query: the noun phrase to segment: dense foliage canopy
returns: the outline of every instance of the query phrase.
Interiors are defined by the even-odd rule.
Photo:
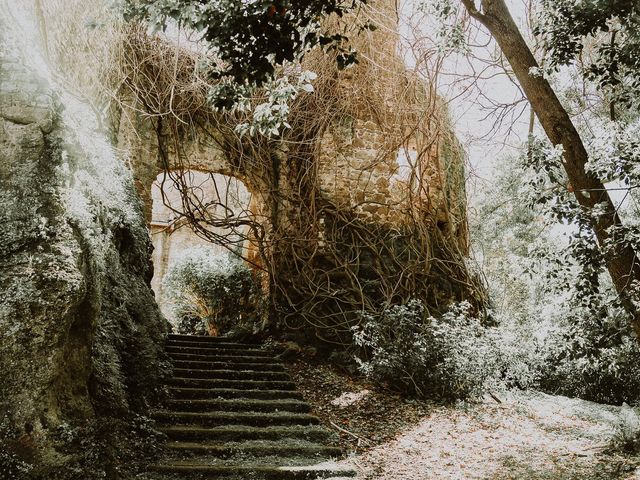
[[[543,49],[547,52],[550,65],[555,66],[564,65],[577,61],[584,61],[588,78],[596,81],[601,88],[617,89],[618,96],[631,101],[630,93],[640,87],[640,7],[636,0],[591,0],[587,1],[563,0],[543,0],[541,20],[534,32],[542,41]]]
[[[229,108],[233,106],[238,95],[238,85],[251,85],[260,86],[273,79],[278,66],[299,60],[307,51],[318,45],[335,52],[338,66],[344,67],[356,62],[356,53],[347,46],[347,36],[338,32],[330,32],[322,27],[322,20],[332,14],[340,16],[355,9],[367,0],[326,0],[282,1],[262,0],[247,1],[239,0],[224,0],[205,2],[198,0],[127,0],[123,10],[126,19],[141,19],[157,29],[165,29],[170,21],[175,21],[180,26],[199,33],[211,49],[212,56],[221,61],[215,66],[210,65],[210,74],[215,78],[226,79],[225,88],[217,91],[216,101],[218,106]],[[373,28],[369,24],[364,28]]]

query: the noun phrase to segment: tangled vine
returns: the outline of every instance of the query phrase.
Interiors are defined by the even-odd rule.
[[[363,11],[378,28],[354,40],[361,59],[358,67],[339,72],[334,58],[320,50],[309,54],[301,65],[292,65],[280,73],[293,76],[305,68],[317,73],[313,92],[298,94],[290,105],[289,128],[276,137],[240,134],[237,126],[251,121],[251,109],[244,111],[215,111],[207,98],[212,85],[207,74],[198,68],[202,54],[190,43],[150,35],[142,28],[133,24],[124,29],[118,71],[111,76],[120,79],[118,93],[125,123],[127,113],[142,114],[153,132],[164,179],[181,192],[181,205],[167,205],[200,236],[234,251],[254,266],[270,300],[269,325],[342,345],[350,344],[353,327],[360,323],[363,312],[375,315],[396,304],[419,298],[434,314],[442,311],[453,301],[468,299],[481,310],[484,300],[484,287],[469,271],[465,262],[467,239],[464,184],[464,155],[449,125],[446,109],[427,81],[408,71],[394,50],[396,27],[390,11],[369,6]],[[242,180],[253,196],[248,207],[232,211],[222,194],[210,198],[189,182],[188,170],[204,170],[212,174],[223,174]],[[203,166],[199,156],[204,143],[216,166]],[[250,100],[254,107],[264,102],[269,92],[259,89]]]

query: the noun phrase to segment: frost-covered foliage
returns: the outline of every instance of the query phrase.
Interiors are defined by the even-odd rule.
[[[594,261],[590,231],[575,215],[584,215],[579,209],[569,208],[572,198],[561,173],[556,153],[539,144],[523,158],[505,158],[497,164],[493,183],[482,199],[472,223],[472,237],[488,281],[493,310],[503,336],[508,334],[520,347],[516,363],[521,362],[521,369],[528,372],[529,385],[545,391],[610,403],[632,402],[640,398],[640,348],[630,329],[625,313],[619,306],[609,278],[602,270],[599,256]]]
[[[540,356],[537,387],[548,392],[588,399],[604,403],[613,403],[618,404],[624,401],[636,401],[640,396],[640,350],[636,339],[630,335],[623,311],[603,309],[600,315],[594,316],[589,309],[575,305],[572,311],[565,311],[567,318],[555,318],[555,328],[536,346]]]
[[[640,228],[637,190],[640,185],[638,174],[640,92],[640,28],[640,10],[635,0],[543,0],[531,3],[533,33],[522,28],[524,37],[534,34],[529,41],[541,67],[530,70],[532,76],[546,76],[575,125],[589,156],[586,172],[604,183],[615,206],[613,212],[609,202],[600,201],[593,208],[581,207],[577,199],[605,197],[600,190],[575,191],[564,170],[573,166],[563,164],[563,152],[547,142],[532,137],[522,149],[522,157],[499,165],[499,178],[489,187],[491,191],[480,208],[474,231],[477,255],[485,268],[496,318],[504,328],[523,338],[521,343],[540,387],[550,391],[610,402],[637,400],[640,396],[637,378],[638,343],[626,323],[636,314],[632,305],[640,288],[634,281],[623,287],[609,260],[612,255],[632,251],[628,258],[640,253]],[[457,15],[449,0],[426,0],[445,23]],[[599,244],[592,226],[602,225],[602,219],[618,221],[617,214],[623,221],[605,232],[608,239]],[[615,295],[607,270],[607,262],[616,277],[619,296]],[[533,122],[532,133],[538,133],[538,124]],[[628,261],[629,272],[634,276],[632,262]],[[566,128],[557,123],[552,128],[559,130]],[[619,308],[623,301],[629,313]]]
[[[576,62],[580,63],[586,77],[596,83],[600,89],[606,91],[610,99],[627,104],[637,104],[637,90],[640,85],[640,58],[637,53],[640,43],[640,11],[636,1],[626,0],[613,2],[606,0],[543,0],[539,10],[535,32],[542,44],[542,50],[546,52],[546,64],[555,68]]]
[[[637,185],[640,180],[640,119],[635,119],[628,122],[616,121],[603,121],[598,124],[594,125],[594,134],[589,143],[591,153],[587,167],[588,171],[607,181],[618,180],[627,186],[632,185]]]
[[[537,203],[542,204],[544,214],[554,214],[555,220],[569,225],[572,229],[568,249],[581,275],[575,279],[582,298],[582,305],[592,304],[592,310],[599,308],[597,299],[603,292],[601,275],[607,256],[629,247],[637,254],[640,250],[640,236],[637,189],[640,184],[638,162],[640,97],[637,90],[640,85],[640,61],[638,56],[640,11],[634,1],[609,2],[598,0],[543,0],[536,11],[534,32],[545,56],[543,63],[547,71],[558,72],[557,78],[569,79],[564,86],[560,81],[552,81],[568,112],[575,115],[573,120],[587,149],[589,159],[585,171],[604,182],[616,206],[616,212],[622,219],[621,225],[609,228],[607,241],[598,246],[591,226],[612,213],[606,211],[606,203],[597,204],[589,211],[579,207],[573,197],[572,187],[563,175],[554,175],[564,169],[560,160],[545,153],[539,141],[533,147],[535,161],[533,166],[540,178],[546,176],[546,191],[541,184],[530,184],[530,198],[540,197]],[[631,284],[627,290],[628,299],[639,286]],[[577,196],[599,195],[599,192],[575,192]]]
[[[257,289],[251,271],[246,264],[231,254],[216,254],[208,247],[200,247],[187,252],[173,264],[164,279],[164,287],[174,315],[179,321],[177,328],[180,333],[213,334],[225,333],[248,319],[241,317],[241,313],[255,310]]]
[[[465,302],[452,306],[451,310],[438,318],[427,315],[424,306],[418,300],[413,300],[404,305],[391,306],[383,315],[375,318],[363,313],[362,325],[354,330],[355,343],[365,352],[356,359],[361,370],[367,377],[402,391],[425,397],[435,397],[450,400],[478,396],[487,389],[519,381],[515,377],[524,378],[523,372],[514,370],[512,366],[519,368],[522,362],[513,362],[511,356],[516,353],[516,348],[496,329],[483,326],[479,320],[469,315],[470,306]]]

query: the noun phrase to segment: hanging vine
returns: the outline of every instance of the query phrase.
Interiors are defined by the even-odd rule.
[[[307,68],[317,74],[312,91],[294,95],[287,118],[290,127],[277,136],[248,135],[239,127],[253,121],[251,111],[269,99],[268,89],[255,90],[248,109],[217,112],[207,98],[212,87],[210,77],[198,67],[202,53],[165,38],[148,35],[140,26],[130,25],[122,39],[118,76],[124,112],[133,109],[144,114],[154,130],[165,180],[181,192],[181,205],[170,205],[175,214],[185,219],[197,235],[233,250],[253,265],[264,283],[270,302],[271,326],[344,345],[350,344],[353,327],[358,325],[363,313],[379,314],[392,305],[418,298],[434,313],[442,311],[453,301],[468,299],[480,310],[484,304],[484,287],[469,271],[465,262],[467,239],[464,184],[464,153],[452,133],[446,109],[428,83],[405,68],[393,49],[395,30],[386,12],[367,8],[368,22],[380,24],[379,30],[357,38],[360,65],[341,72],[331,55],[318,51],[309,53],[302,64],[284,68],[279,75],[294,78]],[[205,141],[225,159],[220,169],[210,172],[232,176],[243,181],[253,196],[250,208],[230,211],[224,198],[209,198],[194,190],[185,172],[198,167],[191,152],[193,143]],[[343,168],[337,166],[338,159],[349,164]]]

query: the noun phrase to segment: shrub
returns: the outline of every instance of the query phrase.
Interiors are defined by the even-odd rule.
[[[216,335],[227,332],[239,323],[247,320],[256,309],[257,290],[251,271],[245,263],[231,254],[216,254],[210,248],[202,247],[190,251],[174,263],[168,272],[163,283],[175,317],[178,321],[178,331],[182,333],[209,334]]]
[[[439,318],[427,316],[423,304],[415,299],[406,304],[393,306],[377,318],[363,313],[361,326],[354,330],[355,344],[362,348],[362,354],[356,358],[362,372],[372,380],[384,383],[395,389],[424,397],[437,397],[448,400],[459,399],[480,395],[485,389],[497,384],[508,375],[508,362],[501,350],[499,332],[495,329],[482,326],[480,321],[468,315],[469,304],[463,302],[453,307],[450,311]]]
[[[637,454],[640,450],[640,415],[637,410],[624,403],[622,407],[616,423],[614,426],[614,430],[608,450],[610,454],[618,452],[629,454]]]
[[[591,310],[575,307],[562,322],[557,321],[556,326],[540,345],[539,379],[538,388],[546,392],[581,398],[602,403],[620,404],[624,402],[636,402],[640,397],[640,346],[630,329],[623,310],[611,309],[604,310],[598,315]]]
[[[596,402],[617,404],[637,402],[640,397],[640,345],[631,333],[623,310],[605,309],[598,317],[592,310],[569,303],[559,307],[558,313],[545,321],[521,323],[503,320],[498,327],[483,327],[478,319],[468,316],[468,306],[464,302],[455,306],[447,313],[438,318],[426,315],[424,306],[414,299],[404,305],[393,306],[377,317],[362,313],[362,323],[354,332],[354,341],[361,350],[356,359],[360,370],[371,380],[385,384],[397,390],[425,397],[437,397],[450,400],[477,396],[488,390],[511,388],[534,388],[548,393],[582,398]]]

